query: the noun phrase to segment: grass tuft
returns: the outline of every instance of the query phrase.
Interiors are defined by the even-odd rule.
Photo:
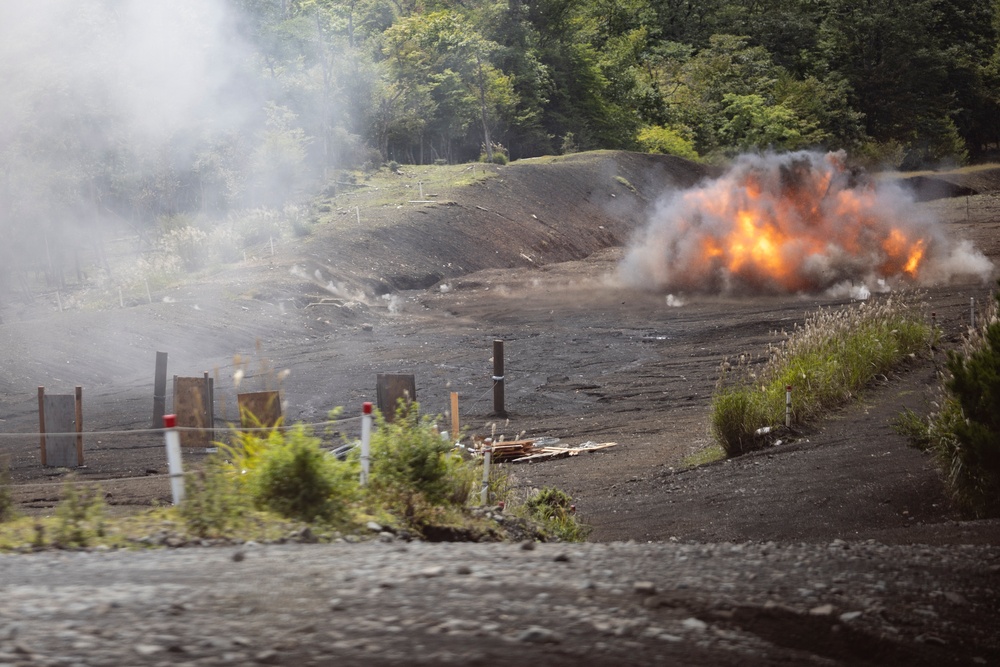
[[[785,386],[793,386],[792,422],[796,425],[806,424],[825,412],[850,400],[877,377],[888,372],[909,356],[927,348],[932,332],[910,304],[900,299],[889,298],[839,310],[822,309],[810,317],[780,344],[770,345],[766,357],[758,360],[744,354],[734,366],[724,362],[713,400],[711,422],[712,433],[730,457],[765,447],[769,440],[764,428],[782,425],[785,419]]]

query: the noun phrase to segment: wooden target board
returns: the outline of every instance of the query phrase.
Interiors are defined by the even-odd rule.
[[[199,430],[179,430],[180,439],[182,447],[210,447],[214,437],[214,415],[211,379],[206,377],[186,377],[174,376],[173,410],[176,415],[176,426],[190,428]]]
[[[377,402],[378,408],[387,422],[393,422],[400,400],[404,400],[407,404],[416,400],[415,381],[415,375],[395,374],[377,374]]]
[[[282,410],[279,391],[262,391],[260,392],[250,392],[238,394],[237,398],[241,423],[242,428],[267,427],[275,427],[282,418]]]
[[[45,439],[45,465],[55,467],[76,467],[80,465],[77,446],[76,399],[75,395],[52,395],[46,394],[43,398]]]

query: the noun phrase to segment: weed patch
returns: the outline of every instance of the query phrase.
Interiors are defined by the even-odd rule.
[[[839,310],[823,309],[809,318],[779,345],[771,345],[763,359],[742,355],[735,365],[725,362],[713,399],[711,427],[716,439],[730,457],[764,447],[769,439],[763,428],[783,424],[785,416],[785,386],[793,386],[792,420],[795,425],[806,424],[827,411],[848,401],[878,376],[887,373],[910,355],[926,349],[933,333],[908,302],[891,297],[875,303],[864,302],[855,307]]]
[[[997,315],[1000,294],[998,290],[994,302],[979,327],[966,338],[960,350],[949,352],[947,363],[948,374],[944,381],[944,396],[939,409],[929,417],[926,433],[927,446],[934,454],[943,472],[949,491],[961,509],[968,515],[979,518],[1000,516],[1000,320]]]

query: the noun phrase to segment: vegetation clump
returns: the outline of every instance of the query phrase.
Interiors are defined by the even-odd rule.
[[[1000,294],[998,290],[988,313],[981,320],[980,326],[970,332],[959,350],[949,352],[946,364],[947,373],[943,383],[943,398],[938,409],[922,424],[911,415],[904,415],[897,423],[908,424],[907,434],[913,444],[932,453],[942,469],[946,486],[960,508],[968,515],[979,518],[1000,516],[1000,319],[997,315]]]
[[[525,505],[528,515],[532,518],[542,523],[548,531],[560,540],[574,542],[583,541],[589,533],[588,527],[577,521],[571,496],[556,488],[547,487],[540,490],[526,501]]]
[[[56,509],[55,545],[64,548],[86,547],[96,539],[105,536],[105,505],[101,489],[95,485],[78,486],[72,477],[65,483],[63,499]]]
[[[7,521],[13,518],[17,515],[16,508],[16,503],[12,495],[9,467],[6,460],[0,460],[0,523]]]
[[[734,367],[725,362],[713,399],[711,425],[713,434],[728,456],[735,456],[766,446],[770,440],[769,428],[784,424],[786,405],[786,386],[793,386],[792,418],[796,425],[805,424],[827,411],[851,399],[875,378],[889,371],[909,356],[925,348],[930,340],[931,332],[909,303],[892,297],[876,302],[863,302],[857,306],[840,310],[823,309],[809,318],[779,345],[770,345],[767,357],[761,360],[743,354]]]

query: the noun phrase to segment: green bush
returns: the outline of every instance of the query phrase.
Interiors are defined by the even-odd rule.
[[[17,516],[16,505],[12,493],[9,466],[6,460],[0,460],[0,522],[9,521]]]
[[[460,455],[447,440],[443,439],[434,425],[435,420],[428,416],[420,417],[417,402],[400,406],[393,421],[388,423],[381,414],[376,414],[376,428],[371,439],[371,489],[377,494],[402,509],[407,520],[415,520],[418,508],[427,505],[445,505],[456,506],[465,504],[469,498],[475,478],[475,466]]]
[[[695,149],[693,141],[676,129],[658,126],[649,126],[640,130],[637,136],[637,141],[644,152],[672,155],[692,160],[699,160],[699,155]]]
[[[244,494],[255,507],[275,512],[283,516],[308,522],[319,521],[334,521],[343,518],[355,496],[357,488],[356,465],[352,462],[342,462],[320,448],[321,440],[311,434],[304,425],[298,424],[284,432],[278,427],[260,435],[255,432],[237,432],[234,445],[219,445],[237,481],[238,494]]]
[[[876,303],[868,302],[841,310],[824,309],[809,318],[780,345],[770,347],[766,360],[758,365],[750,356],[742,356],[734,369],[726,362],[713,398],[711,424],[714,436],[730,457],[766,446],[769,436],[760,432],[762,428],[783,425],[785,418],[785,386],[793,385],[793,423],[804,424],[851,399],[877,376],[888,372],[910,355],[927,347],[933,333],[909,304],[890,298]]]
[[[995,296],[996,302],[981,326],[966,340],[962,350],[949,352],[947,363],[948,377],[944,384],[945,398],[940,411],[931,416],[929,431],[930,447],[943,469],[947,486],[962,510],[975,517],[1000,516],[1000,321],[997,317],[997,306],[1000,302],[1000,291]]]
[[[242,495],[234,477],[221,457],[216,456],[207,461],[204,468],[192,474],[187,475],[185,499],[178,508],[179,513],[191,533],[202,538],[223,536],[239,525],[245,516],[246,498]]]
[[[104,520],[105,506],[101,489],[95,485],[86,485],[79,487],[75,484],[75,479],[70,478],[65,482],[63,499],[56,508],[55,545],[64,548],[84,547],[89,545],[93,539],[104,535]]]
[[[269,509],[287,517],[309,522],[320,520],[330,521],[343,518],[356,491],[356,471],[352,465],[340,461],[320,448],[320,440],[307,432],[304,426],[296,425],[284,435],[281,442],[264,450],[258,466],[249,481],[251,496],[258,507]]]
[[[570,496],[559,489],[547,487],[542,489],[526,501],[525,506],[531,518],[543,524],[545,531],[563,541],[583,541],[589,532],[588,528],[577,521],[575,515],[575,510]]]

